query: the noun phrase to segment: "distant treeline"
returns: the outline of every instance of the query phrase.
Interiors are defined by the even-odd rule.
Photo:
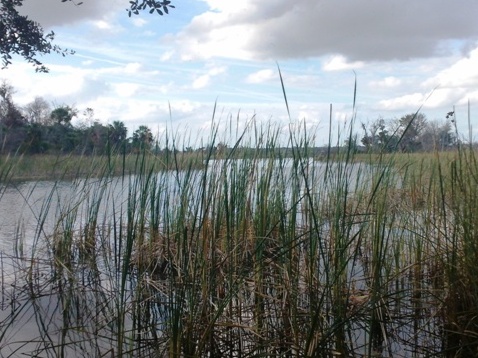
[[[30,103],[23,107],[17,106],[11,97],[15,91],[11,85],[4,81],[0,85],[0,154],[18,153],[25,154],[78,154],[87,155],[96,154],[100,155],[120,150],[125,153],[132,153],[146,150],[155,153],[171,151],[171,148],[161,148],[148,126],[141,126],[129,136],[125,124],[119,120],[105,125],[95,118],[94,110],[88,107],[81,115],[76,108],[68,105],[60,105],[53,108],[42,97],[37,97]],[[387,120],[380,118],[370,123],[362,123],[362,135],[356,134],[349,136],[343,145],[357,152],[413,152],[450,149],[456,147],[458,140],[453,112],[449,112],[444,121],[430,121],[422,114],[410,114],[397,119]],[[173,150],[184,152],[209,152],[215,155],[219,153],[228,155],[232,150],[227,143],[219,142],[203,148],[184,147]],[[311,147],[309,151],[311,157],[330,154],[338,150],[338,146],[330,147]],[[266,157],[270,154],[266,150],[254,145],[254,149],[236,148],[235,152],[252,150],[258,155]],[[288,157],[294,155],[289,148],[275,148],[275,153]],[[77,125],[72,124],[72,118],[78,118]]]
[[[4,81],[0,85],[0,154],[16,153],[29,154],[47,153],[52,154],[103,154],[115,149],[120,149],[127,152],[134,152],[144,148],[151,149],[153,145],[153,136],[151,130],[146,126],[140,126],[129,138],[127,129],[123,122],[115,121],[111,124],[105,125],[95,118],[93,109],[88,108],[80,115],[77,109],[68,105],[60,105],[52,108],[48,102],[41,97],[37,97],[30,103],[23,107],[17,106],[13,100],[14,89],[8,82]],[[72,118],[80,119],[79,124],[72,126]]]

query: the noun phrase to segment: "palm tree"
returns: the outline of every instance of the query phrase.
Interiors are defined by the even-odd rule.
[[[108,137],[112,146],[117,148],[124,144],[126,140],[127,136],[127,129],[122,121],[114,121],[113,123],[109,125],[109,135]]]
[[[153,136],[151,131],[147,126],[141,125],[133,134],[133,147],[135,150],[144,149],[151,149],[151,146],[153,142]]]

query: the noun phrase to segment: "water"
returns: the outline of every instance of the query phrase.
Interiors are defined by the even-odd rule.
[[[213,184],[205,189],[201,186],[201,171],[192,172],[189,178],[185,172],[166,172],[150,178],[134,176],[55,182],[20,183],[6,187],[0,200],[0,249],[2,269],[2,296],[0,316],[0,356],[14,356],[21,354],[54,357],[108,356],[117,350],[120,339],[128,339],[123,344],[125,350],[136,347],[130,356],[152,356],[155,347],[168,346],[161,333],[174,312],[175,305],[183,309],[186,317],[194,312],[195,306],[188,306],[189,301],[204,305],[201,287],[194,288],[195,282],[188,282],[184,292],[156,278],[148,271],[133,266],[126,277],[122,272],[124,255],[127,251],[119,239],[129,230],[142,229],[134,226],[145,219],[147,228],[151,226],[150,189],[146,198],[142,189],[156,187],[154,200],[163,224],[186,208],[192,212],[191,220],[200,212],[195,210],[195,205],[202,205],[201,190],[218,193],[224,161],[212,162],[209,174]],[[275,181],[268,188],[283,194],[286,208],[291,206],[293,184],[298,186],[299,198],[311,193],[316,201],[325,200],[329,193],[338,192],[353,196],[356,189],[370,188],[373,175],[370,167],[335,164],[329,168],[328,179],[324,181],[325,163],[306,162],[303,168],[307,173],[307,179],[294,180],[290,164],[272,175]],[[357,289],[365,291],[364,270],[360,262],[354,261],[352,266],[346,268],[348,280],[357,282]],[[244,301],[231,308],[245,307],[242,318],[245,322],[253,318],[254,293],[245,290]],[[270,289],[264,293],[270,296],[271,324],[280,328],[282,315],[274,310],[276,289],[272,283]],[[357,346],[366,345],[362,330],[368,319],[365,315],[353,328],[352,336]],[[94,236],[94,250],[89,250],[81,240],[90,221],[95,221]],[[265,175],[269,162],[261,161],[249,180],[259,183]],[[238,161],[225,170],[228,178],[247,168],[247,163]],[[406,356],[403,346],[395,341],[389,344],[393,353]],[[261,194],[253,183],[248,189],[252,203]],[[329,236],[331,224],[323,220],[321,235]],[[300,309],[307,311],[310,305],[305,292]],[[296,220],[298,229],[305,217],[299,210]],[[57,255],[63,244],[67,246],[68,256]],[[210,298],[214,313],[220,301],[216,298]],[[132,330],[134,326],[144,336],[138,337]],[[247,330],[241,334],[250,335],[251,343],[256,338]],[[349,233],[353,235],[361,228],[357,226]],[[317,267],[322,272],[324,267],[322,260]],[[400,327],[398,337],[406,328]],[[385,348],[382,356],[389,356]],[[321,279],[325,272],[316,275]],[[186,296],[177,293],[186,292]]]
[[[114,214],[123,216],[128,200],[128,190],[131,184],[138,178],[133,175],[123,178],[119,177],[115,178],[66,181],[44,181],[9,184],[0,191],[0,251],[8,251],[22,242],[23,247],[31,247],[37,238],[50,235],[60,219],[67,217],[71,212],[75,214],[74,220],[76,228],[81,227],[88,219],[88,210],[99,201],[100,218],[107,223]],[[165,193],[162,198],[170,203],[178,202],[185,179],[185,172],[165,172],[152,178],[157,180],[161,192]],[[324,197],[327,191],[336,189],[319,182],[326,169],[326,163],[309,161],[304,162],[304,170],[308,172],[309,181],[308,185],[313,194],[320,192]],[[336,180],[332,177],[337,174],[337,169],[343,170],[350,183],[362,182],[368,182],[371,175],[370,167],[361,165],[349,165],[344,169],[340,169],[341,163],[333,163],[329,168],[329,180]],[[250,170],[255,172],[254,180],[259,180],[268,164],[277,167],[278,161],[259,160],[252,165],[250,161],[235,160],[233,166],[227,166],[229,176],[233,167],[240,170]],[[275,179],[286,184],[291,184],[290,179],[292,173],[291,160],[287,159],[283,165],[287,169],[278,172]],[[225,160],[210,161],[209,168],[209,177],[218,178],[221,174]],[[194,183],[200,176],[200,171],[193,171],[187,179],[193,190],[199,190],[199,183]],[[291,187],[286,187],[283,193],[287,196],[291,193]],[[188,198],[192,201],[196,200],[195,194],[191,193]],[[305,189],[304,183],[300,183],[303,193]],[[366,173],[363,168],[368,168]],[[279,178],[279,173],[284,178]],[[111,207],[114,202],[115,208]]]

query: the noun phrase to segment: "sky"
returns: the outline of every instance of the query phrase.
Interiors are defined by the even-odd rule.
[[[96,119],[105,124],[118,120],[123,121],[131,133],[141,125],[146,125],[159,136],[167,130],[194,138],[208,137],[213,122],[226,132],[231,125],[241,129],[253,119],[265,128],[270,125],[287,128],[290,123],[304,123],[314,131],[318,145],[327,144],[330,120],[334,139],[353,121],[360,137],[360,123],[370,123],[378,118],[393,119],[420,110],[430,120],[444,121],[447,113],[455,108],[458,128],[464,138],[469,138],[468,117],[472,128],[472,137],[478,137],[478,0],[260,0],[171,0],[175,8],[166,16],[151,15],[147,12],[127,17],[128,0],[84,0],[80,6],[58,0],[25,0],[22,12],[56,34],[55,44],[76,51],[72,56],[47,55],[40,58],[51,69],[48,74],[36,73],[31,65],[16,56],[12,65],[0,71],[0,78],[9,81],[15,88],[14,100],[19,105],[26,105],[39,95],[54,105],[70,105],[79,109],[78,123],[85,119],[80,114],[87,108],[93,108]],[[279,75],[280,68],[290,111],[289,118]],[[354,108],[354,85],[357,89]]]

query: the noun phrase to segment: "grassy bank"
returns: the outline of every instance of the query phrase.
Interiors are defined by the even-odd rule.
[[[68,357],[76,356],[159,357],[369,356],[402,357],[414,356],[475,357],[478,351],[478,293],[477,270],[478,166],[474,152],[464,147],[447,159],[437,152],[423,161],[400,155],[357,158],[348,147],[321,162],[311,160],[312,137],[300,132],[289,132],[291,158],[284,158],[277,142],[284,133],[277,129],[243,135],[222,160],[215,159],[212,150],[202,153],[200,170],[194,165],[168,165],[169,171],[156,170],[156,161],[141,154],[131,158],[131,170],[121,154],[98,165],[91,161],[76,175],[96,178],[92,181],[76,179],[72,181],[73,200],[54,204],[59,187],[53,185],[38,216],[38,229],[29,247],[27,238],[17,237],[16,251],[2,254],[2,265],[12,265],[13,286],[2,287],[2,319],[0,323],[0,348],[4,356],[23,354]],[[17,335],[26,319],[37,323],[33,343]],[[241,152],[234,148],[256,145],[258,151]],[[53,226],[46,228],[48,215],[53,215]],[[166,163],[175,163],[171,156]]]
[[[0,179],[0,183],[5,183],[9,180],[16,182],[20,181],[53,180],[84,178],[102,176],[105,171],[109,171],[109,175],[116,176],[135,174],[138,169],[138,154],[131,154],[111,153],[111,155],[93,155],[89,156],[79,155],[6,155],[0,156],[0,168],[8,176]],[[166,170],[185,170],[190,167],[201,170],[204,166],[204,160],[209,156],[213,158],[241,158],[245,157],[268,158],[270,154],[263,147],[259,152],[254,148],[235,150],[229,148],[226,152],[209,154],[207,150],[192,152],[184,152],[180,151],[160,154],[147,153],[144,158],[146,165],[156,172]],[[457,150],[443,152],[425,153],[354,154],[353,158],[356,163],[365,163],[369,164],[386,162],[394,165],[398,170],[411,169],[421,172],[429,172],[437,162],[437,156],[441,164],[449,163],[457,158]],[[317,161],[343,161],[343,153],[349,150],[345,148],[334,148],[334,153],[328,156],[321,151],[311,150],[307,155]],[[291,148],[275,148],[275,153],[282,157],[292,159],[294,154]]]
[[[130,154],[112,153],[109,155],[104,155],[100,156],[96,155],[87,156],[79,155],[18,155],[0,156],[0,167],[5,172],[9,171],[9,180],[16,181],[55,180],[95,177],[102,176],[107,171],[108,175],[117,176],[129,174],[134,174],[138,169],[138,154]],[[192,166],[197,169],[202,168],[202,161],[203,153],[179,153],[155,154],[151,153],[145,154],[144,158],[146,165],[155,171],[184,169]]]

